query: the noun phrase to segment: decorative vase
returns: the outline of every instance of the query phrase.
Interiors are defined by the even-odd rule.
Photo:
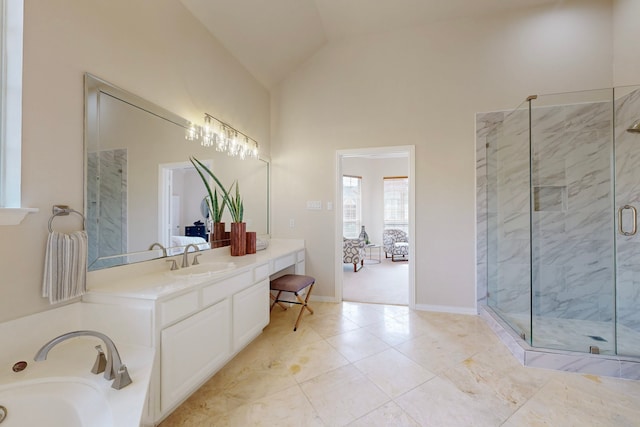
[[[246,223],[242,222],[238,223],[234,222],[235,223],[231,223],[231,256],[244,256],[246,253]]]
[[[255,254],[256,252],[256,245],[257,233],[255,232],[246,232],[246,254]]]
[[[365,226],[362,226],[361,228],[361,232],[359,236],[360,241],[361,240],[364,240],[366,244],[368,244],[370,243],[368,234],[367,233],[365,230]]]
[[[213,231],[211,239],[211,248],[217,248],[225,246],[225,223],[221,222],[214,222],[213,227]]]

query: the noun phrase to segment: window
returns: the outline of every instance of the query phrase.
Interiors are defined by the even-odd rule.
[[[384,229],[399,229],[408,233],[409,213],[409,185],[408,177],[384,177]]]
[[[37,210],[31,209],[20,209],[21,203],[21,192],[20,188],[21,176],[22,80],[23,16],[24,7],[23,0],[0,0],[0,225],[18,224],[26,214]]]
[[[349,238],[356,238],[359,236],[361,223],[361,185],[362,177],[350,176],[345,175],[343,178],[343,236]]]

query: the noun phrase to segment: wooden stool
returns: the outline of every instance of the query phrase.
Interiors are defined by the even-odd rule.
[[[281,302],[284,302],[302,305],[293,330],[296,331],[305,307],[313,315],[313,310],[308,305],[308,301],[316,278],[309,276],[293,274],[287,274],[271,281],[270,282],[270,289],[277,292],[276,296],[271,295],[271,299],[273,299],[270,310],[277,304],[285,310],[288,308]],[[282,292],[286,292],[293,293],[298,301],[293,301],[281,300],[279,299]],[[298,294],[307,287],[309,287],[304,300]]]

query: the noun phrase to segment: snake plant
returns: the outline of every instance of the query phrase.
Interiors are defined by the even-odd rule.
[[[212,215],[212,219],[216,222],[214,207],[218,204],[217,199],[217,191],[215,187],[213,193],[206,176],[207,175],[212,178],[222,193],[222,207],[218,209],[218,222],[222,215],[225,205],[228,207],[233,222],[242,222],[244,210],[243,202],[240,196],[238,183],[236,180],[227,191],[222,183],[208,167],[200,161],[194,157],[190,157],[191,162],[201,178],[204,184],[211,202],[210,209]],[[231,197],[230,193],[235,185],[235,195]]]

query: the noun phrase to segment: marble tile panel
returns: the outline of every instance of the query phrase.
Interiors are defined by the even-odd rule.
[[[606,131],[610,129],[612,125],[613,114],[613,110],[611,102],[590,102],[587,103],[565,106],[566,111],[565,126],[565,131],[571,132],[576,131],[586,131],[597,130]]]
[[[566,131],[567,117],[568,111],[564,106],[542,107],[534,107],[531,110],[531,130],[534,135],[541,134],[558,134]]]

